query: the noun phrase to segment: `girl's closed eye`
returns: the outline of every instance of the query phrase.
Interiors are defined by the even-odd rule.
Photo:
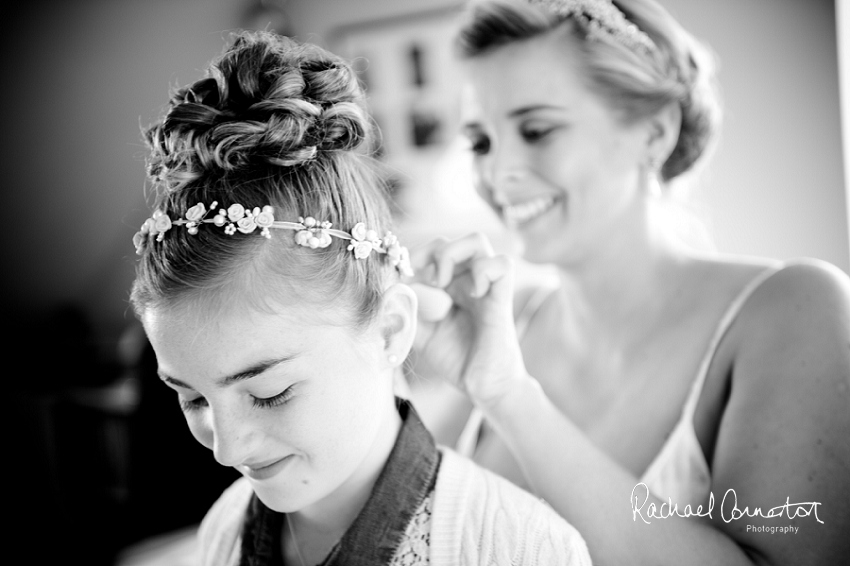
[[[253,402],[253,406],[257,408],[271,408],[279,406],[287,402],[292,398],[293,392],[293,386],[291,385],[279,394],[269,397],[263,398],[252,396]]]
[[[191,399],[186,399],[181,394],[178,398],[181,409],[184,412],[188,412],[198,410],[202,408],[207,406],[207,402],[205,398],[201,396],[196,397]]]

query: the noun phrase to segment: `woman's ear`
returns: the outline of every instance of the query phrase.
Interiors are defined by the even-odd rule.
[[[670,156],[675,148],[679,138],[682,120],[681,107],[678,102],[670,102],[658,112],[649,118],[648,122],[649,128],[649,135],[647,141],[647,167],[657,172]]]
[[[416,295],[410,287],[400,282],[390,286],[384,293],[379,323],[384,345],[384,353],[387,364],[392,367],[398,367],[402,365],[411,350],[417,327],[417,312],[418,304]]]

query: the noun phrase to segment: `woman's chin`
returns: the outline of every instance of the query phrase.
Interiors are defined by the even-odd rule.
[[[549,246],[542,246],[536,245],[530,246],[523,241],[522,248],[521,257],[526,261],[533,264],[552,264],[559,263],[560,256],[552,250],[545,249]]]

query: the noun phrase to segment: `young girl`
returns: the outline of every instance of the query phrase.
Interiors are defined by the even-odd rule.
[[[227,490],[206,516],[199,533],[202,565],[267,564],[590,564],[586,548],[578,533],[542,502],[447,450],[438,449],[410,404],[394,396],[393,377],[409,352],[416,327],[417,297],[399,278],[410,270],[406,250],[389,230],[389,217],[379,170],[368,155],[371,129],[356,76],[342,60],[319,48],[266,33],[244,33],[211,65],[207,77],[176,92],[164,119],[145,132],[151,151],[148,170],[157,190],[156,209],[133,240],[141,257],[131,298],[156,353],[160,378],[177,393],[191,431],[222,465],[236,467],[244,476]],[[179,478],[191,489],[192,478]]]

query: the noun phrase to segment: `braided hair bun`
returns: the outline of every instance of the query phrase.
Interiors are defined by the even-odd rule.
[[[318,47],[264,32],[240,35],[224,55],[210,66],[207,77],[175,92],[164,120],[148,129],[145,136],[151,149],[148,170],[151,177],[175,190],[206,176],[259,171],[269,167],[296,167],[311,163],[320,151],[355,150],[366,140],[370,125],[364,108],[362,91],[352,69],[340,59]]]

